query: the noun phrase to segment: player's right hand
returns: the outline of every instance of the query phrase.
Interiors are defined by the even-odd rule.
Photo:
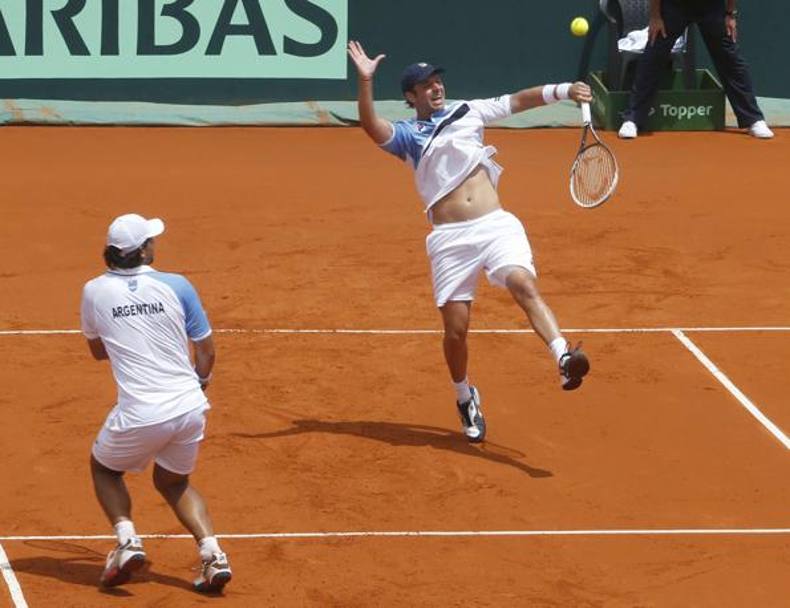
[[[592,102],[592,94],[590,86],[584,82],[574,82],[571,86],[568,92],[570,99],[579,103],[588,103]]]
[[[648,38],[651,45],[654,44],[659,34],[665,39],[667,35],[664,22],[662,17],[658,16],[656,17],[651,17],[649,22],[648,31]]]
[[[352,40],[348,44],[347,50],[349,55],[357,68],[358,74],[360,79],[371,80],[380,62],[387,55],[381,54],[372,59],[368,57],[360,43]]]

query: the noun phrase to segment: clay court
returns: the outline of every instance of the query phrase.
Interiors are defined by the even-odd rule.
[[[622,180],[615,198],[596,210],[577,209],[568,196],[568,172],[580,137],[576,129],[490,130],[505,172],[499,189],[504,204],[526,223],[543,291],[569,338],[583,341],[593,368],[580,391],[561,392],[551,359],[506,293],[481,282],[473,315],[471,379],[480,387],[489,428],[487,444],[472,447],[462,436],[441,351],[440,317],[433,306],[424,240],[428,230],[408,167],[375,150],[359,129],[4,127],[4,186],[0,232],[0,331],[3,470],[0,509],[0,606],[328,606],[786,607],[790,590],[790,410],[787,402],[790,319],[790,208],[783,183],[790,151],[787,131],[766,143],[735,133],[662,133],[623,143],[604,133],[621,163]],[[116,395],[108,364],[92,361],[78,325],[83,282],[103,271],[101,255],[107,224],[129,210],[165,219],[168,231],[158,240],[156,268],[187,274],[201,294],[215,332],[218,355],[208,433],[193,481],[205,496],[235,572],[222,599],[198,596],[189,589],[198,565],[195,547],[151,485],[149,473],[129,477],[137,529],[145,534],[150,566],[131,583],[107,593],[96,586],[114,537],[93,495],[88,465],[89,447]]]

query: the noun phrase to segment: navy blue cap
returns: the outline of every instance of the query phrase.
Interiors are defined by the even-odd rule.
[[[401,80],[401,88],[403,93],[412,90],[416,84],[426,80],[435,74],[440,74],[444,72],[444,68],[434,66],[425,62],[420,62],[409,65],[404,69]]]

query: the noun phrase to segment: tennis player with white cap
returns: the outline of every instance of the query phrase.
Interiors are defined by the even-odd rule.
[[[140,472],[154,459],[153,482],[184,526],[195,536],[203,568],[193,587],[200,592],[219,592],[232,577],[227,557],[218,544],[204,500],[188,481],[197,460],[199,442],[203,439],[209,405],[205,394],[215,359],[211,328],[195,288],[182,276],[153,270],[154,239],[165,231],[163,220],[128,214],[116,218],[109,227],[104,255],[107,271],[84,285],[81,308],[82,329],[95,360],[109,359],[118,390],[117,404],[110,412],[94,444],[90,461],[96,496],[115,530],[119,544],[109,553],[100,584],[110,588],[124,583],[145,563],[146,555],[131,518],[131,500],[122,475],[127,471]],[[190,341],[194,350],[194,365],[190,353]]]

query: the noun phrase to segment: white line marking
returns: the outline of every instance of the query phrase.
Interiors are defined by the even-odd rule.
[[[440,329],[364,329],[342,328],[315,329],[305,328],[226,328],[224,329],[214,329],[215,333],[232,334],[318,334],[407,335],[440,334],[444,331]],[[671,327],[619,328],[568,328],[561,330],[565,333],[672,333],[676,331],[695,332],[790,332],[790,326],[724,326],[722,327],[683,327],[675,328]],[[22,329],[20,330],[0,330],[0,336],[63,335],[81,334],[81,330],[73,329]],[[472,329],[469,333],[482,334],[527,334],[536,333],[531,329],[522,329],[493,328],[489,329]]]
[[[718,369],[716,365],[680,330],[677,329],[672,332],[675,336],[713,375],[754,417],[788,449],[790,449],[790,439],[748,399],[728,377]]]
[[[228,539],[311,539],[361,537],[520,537],[543,536],[643,536],[708,535],[790,535],[790,528],[679,528],[675,529],[620,529],[586,530],[503,530],[481,531],[355,531],[276,533],[217,534],[217,538]],[[116,535],[62,535],[58,536],[0,536],[1,541],[116,540]],[[142,539],[192,539],[190,534],[140,534]]]
[[[0,569],[10,592],[13,603],[16,608],[29,608],[25,599],[21,588],[2,545],[0,545]]]

